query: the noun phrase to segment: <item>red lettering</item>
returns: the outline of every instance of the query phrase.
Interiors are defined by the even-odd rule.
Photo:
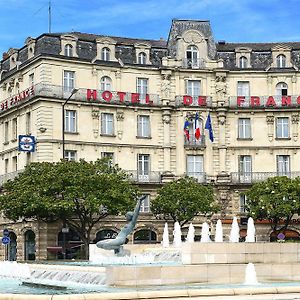
[[[29,92],[31,91],[28,90],[26,90],[22,93],[24,94],[24,98],[27,98],[29,96]]]
[[[146,95],[146,104],[153,104],[153,103],[152,99],[151,101],[149,96],[147,93]]]
[[[119,96],[119,100],[122,104],[124,102],[124,98],[126,94],[125,92],[117,92],[117,95]]]
[[[139,101],[139,93],[132,93],[131,96],[131,102],[134,103],[139,103],[140,99]]]
[[[297,104],[300,105],[300,96],[298,96],[297,99]]]
[[[102,92],[102,97],[105,101],[110,102],[112,98],[113,94],[109,91],[106,91]]]
[[[183,104],[186,105],[191,105],[193,102],[193,97],[191,96],[186,95],[184,96],[183,97]]]
[[[92,97],[92,100],[97,100],[97,91],[95,90],[87,89],[87,100],[90,101]]]
[[[291,106],[291,96],[282,96],[282,106]]]
[[[251,96],[250,99],[251,106],[260,106],[260,98],[256,96]]]
[[[238,106],[242,106],[242,104],[243,104],[245,100],[245,96],[238,96],[237,99],[237,104]]]
[[[34,95],[34,87],[33,86],[29,89],[30,95]]]
[[[207,102],[206,104],[206,96],[199,96],[198,99],[198,105],[201,106],[206,106]]]
[[[274,96],[269,96],[266,103],[266,106],[272,106],[276,107],[276,103],[273,97]]]

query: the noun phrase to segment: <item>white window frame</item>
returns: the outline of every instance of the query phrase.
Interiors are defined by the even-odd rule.
[[[18,136],[18,120],[17,118],[13,118],[12,121],[12,140],[16,140]]]
[[[240,197],[240,212],[242,213],[246,213],[247,197],[245,194],[241,194]]]
[[[72,92],[75,86],[75,73],[74,71],[70,71],[66,70],[64,71],[63,86],[64,92]]]
[[[138,181],[147,182],[149,182],[150,168],[150,155],[148,154],[138,154]]]
[[[193,97],[197,97],[201,95],[201,81],[199,80],[186,80],[186,94]]]
[[[290,156],[288,155],[277,155],[277,172],[279,176],[288,175],[289,175],[290,171]]]
[[[247,97],[250,96],[250,82],[248,81],[238,81],[237,84],[237,96],[243,96]]]
[[[12,171],[15,172],[18,170],[18,157],[17,156],[13,156],[12,159]]]
[[[77,157],[77,151],[73,150],[65,150],[64,157],[67,161],[76,161]]]
[[[279,82],[276,86],[276,95],[279,96],[287,96],[288,94],[288,85],[284,82]]]
[[[100,81],[100,87],[102,91],[111,91],[112,89],[112,81],[110,77],[108,76],[103,76]]]
[[[239,68],[247,68],[248,66],[248,60],[245,56],[241,56],[239,59]]]
[[[186,160],[186,171],[187,175],[191,177],[198,178],[202,177],[204,173],[204,159],[203,155],[187,155]]]
[[[187,66],[190,67],[198,67],[199,65],[199,51],[197,46],[193,45],[189,45],[186,50],[186,54]]]
[[[150,196],[151,195],[148,194],[144,195],[145,197],[141,204],[140,211],[142,213],[149,213],[151,212],[150,207],[150,202],[151,204],[150,197]]]
[[[65,110],[65,126],[64,131],[68,133],[76,133],[77,131],[77,111],[75,110]]]
[[[240,180],[242,183],[245,182],[251,182],[252,178],[252,156],[250,155],[243,155],[239,156],[239,172]]]
[[[149,79],[147,78],[137,78],[137,83],[136,90],[139,95],[139,98],[141,103],[145,103],[146,96],[148,93],[148,89]]]
[[[137,136],[140,137],[145,137],[149,138],[151,136],[150,131],[150,116],[146,115],[141,115],[137,116]]]
[[[286,68],[286,56],[282,54],[279,54],[276,58],[276,64],[277,68]]]
[[[289,118],[287,117],[280,117],[276,118],[276,138],[289,138]]]
[[[147,60],[147,56],[145,52],[140,52],[138,55],[138,64],[146,64]]]
[[[113,113],[101,113],[101,133],[102,135],[106,135],[113,136],[114,134],[114,117]]]
[[[9,121],[5,121],[4,124],[4,142],[7,143],[9,142]]]
[[[101,51],[101,60],[106,61],[110,61],[110,49],[107,47],[103,47]]]
[[[69,57],[73,57],[73,46],[70,44],[66,44],[64,48],[64,55]]]
[[[251,119],[249,118],[239,118],[238,121],[238,138],[241,139],[251,139]]]
[[[101,152],[101,158],[105,158],[109,159],[110,163],[113,164],[114,162],[114,152]]]

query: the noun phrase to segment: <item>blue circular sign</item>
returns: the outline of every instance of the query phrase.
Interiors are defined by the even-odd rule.
[[[3,231],[3,235],[6,236],[10,235],[9,234],[9,230],[8,229],[4,229]]]
[[[4,236],[3,238],[2,236],[2,244],[5,245],[9,244],[10,242],[10,238],[8,236]]]

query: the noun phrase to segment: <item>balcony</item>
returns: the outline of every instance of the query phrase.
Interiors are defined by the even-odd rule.
[[[130,180],[140,183],[160,183],[161,181],[161,173],[159,172],[152,171],[147,174],[138,174],[140,173],[136,170],[126,170],[125,172],[130,176]]]
[[[207,181],[206,173],[204,172],[189,172],[183,176],[186,176],[195,178],[198,182],[199,183],[206,183]]]
[[[201,135],[199,140],[196,139],[193,135],[190,135],[190,140],[187,140],[186,135],[184,138],[184,147],[187,149],[191,149],[204,148],[206,147],[205,140],[205,135]]]
[[[232,172],[231,175],[231,182],[233,183],[237,183],[250,184],[263,181],[269,178],[275,177],[278,176],[286,176],[293,179],[300,176],[300,172],[289,172],[285,173],[273,172],[252,172],[246,173]]]
[[[5,173],[7,174],[0,175],[0,186],[1,186],[7,181],[15,178],[19,173],[23,171],[24,170],[18,170],[20,171],[16,171],[9,173]]]
[[[190,59],[186,58],[182,60],[182,66],[183,68],[192,69],[205,69],[206,65],[204,60],[202,59]]]

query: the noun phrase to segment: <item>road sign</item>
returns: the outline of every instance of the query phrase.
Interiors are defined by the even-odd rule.
[[[19,151],[30,152],[34,152],[35,150],[35,138],[34,136],[24,135],[19,135],[19,145],[18,149]]]
[[[3,229],[3,234],[4,236],[8,236],[9,234],[9,230],[7,229]]]
[[[2,236],[2,244],[4,245],[8,245],[10,242],[10,238],[8,236],[4,236],[3,238]]]

